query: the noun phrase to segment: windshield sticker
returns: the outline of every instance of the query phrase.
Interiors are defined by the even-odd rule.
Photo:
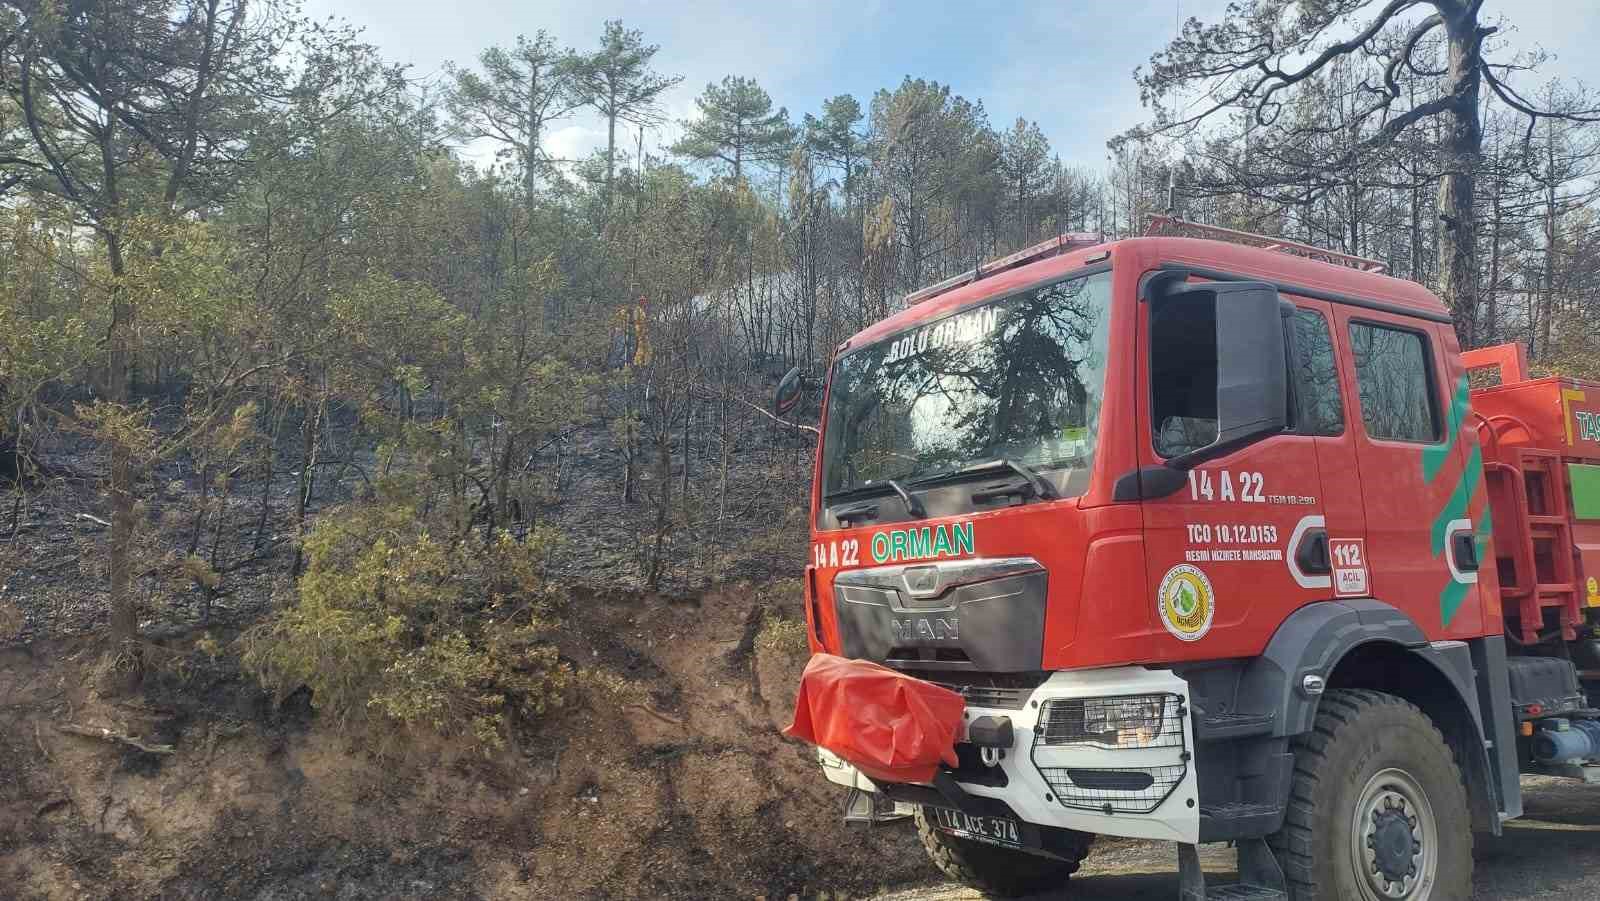
[[[953,556],[975,553],[973,523],[967,522],[945,526],[898,529],[877,533],[872,537],[870,547],[873,560],[878,563]]]
[[[1158,591],[1158,612],[1167,631],[1182,641],[1196,641],[1205,636],[1211,627],[1215,611],[1214,595],[1210,580],[1202,570],[1192,565],[1180,564],[1169,569],[1160,584]]]
[[[966,313],[955,315],[906,335],[894,341],[883,362],[887,365],[921,354],[930,349],[936,350],[955,345],[973,343],[986,337],[993,331],[1003,311],[993,305]]]

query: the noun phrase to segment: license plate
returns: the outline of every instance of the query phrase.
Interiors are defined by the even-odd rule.
[[[940,831],[962,838],[1007,847],[1020,847],[1022,842],[1018,820],[1002,817],[970,815],[959,811],[942,808],[934,808],[935,822]]]

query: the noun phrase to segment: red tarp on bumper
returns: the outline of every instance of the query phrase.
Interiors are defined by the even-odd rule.
[[[961,726],[965,702],[960,694],[873,663],[851,660],[828,654],[817,654],[810,659],[802,675],[793,722],[783,733],[826,748],[874,780],[889,782],[931,782],[941,761],[956,766],[955,739]]]

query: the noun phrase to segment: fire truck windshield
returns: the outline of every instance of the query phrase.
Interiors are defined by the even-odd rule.
[[[957,474],[999,460],[1014,461],[1042,475],[1060,497],[1082,494],[1094,454],[1105,371],[1111,276],[1104,272],[1068,279],[964,309],[841,356],[833,369],[826,420],[823,492],[826,498],[893,481],[911,484]]]

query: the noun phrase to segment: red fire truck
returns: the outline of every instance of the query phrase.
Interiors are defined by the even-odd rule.
[[[879,821],[910,813],[932,858],[946,874],[999,895],[1063,886],[1100,834],[1177,842],[1182,898],[1463,899],[1470,895],[1473,840],[1521,813],[1519,774],[1600,775],[1600,714],[1587,697],[1600,681],[1600,384],[1530,376],[1517,346],[1461,352],[1446,305],[1420,286],[1382,274],[1381,264],[1315,248],[1168,220],[1153,235],[1112,242],[1067,235],[911,295],[904,310],[840,345],[827,375],[811,499],[812,552],[803,599],[812,652],[792,732],[815,741],[825,777],[851,789],[846,819]],[[1235,842],[1240,882],[1207,887],[1196,845]],[[793,372],[778,387],[780,413],[796,405],[805,381]]]

